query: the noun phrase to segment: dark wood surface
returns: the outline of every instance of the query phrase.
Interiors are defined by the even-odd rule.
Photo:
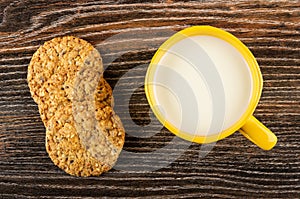
[[[118,197],[139,197],[178,198],[182,197],[259,198],[300,198],[300,29],[300,1],[201,1],[197,2],[153,1],[146,3],[139,1],[107,1],[95,2],[86,0],[74,1],[60,1],[0,0],[0,198],[60,198],[99,197],[103,196]],[[162,153],[175,154],[182,145],[181,155],[169,165],[161,166],[157,164],[159,156],[146,155],[171,144],[174,136],[155,122],[150,124],[150,112],[141,83],[150,60],[158,46],[169,37],[172,31],[177,31],[193,25],[210,25],[225,29],[241,39],[251,50],[260,64],[264,80],[264,87],[262,97],[254,115],[273,131],[278,136],[278,143],[272,151],[264,151],[254,145],[238,133],[218,142],[206,156],[199,155],[199,151],[208,151],[203,145],[191,144],[181,141]],[[105,76],[112,87],[122,89],[115,93],[116,108],[128,132],[124,149],[132,154],[129,158],[118,162],[118,167],[99,177],[80,178],[69,176],[55,166],[48,157],[44,145],[45,129],[39,115],[37,107],[30,96],[26,80],[27,67],[34,52],[45,40],[64,35],[74,35],[87,40],[97,47],[102,54],[106,67]],[[156,134],[149,138],[142,138],[129,133],[134,131],[146,135]],[[139,154],[146,153],[142,162]],[[129,105],[123,101],[130,96]],[[152,171],[144,171],[148,166]],[[134,91],[131,96],[132,87]]]

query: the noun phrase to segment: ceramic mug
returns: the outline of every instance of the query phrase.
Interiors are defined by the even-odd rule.
[[[178,32],[165,41],[160,47],[154,55],[148,68],[145,80],[145,92],[149,103],[155,115],[162,124],[174,134],[186,140],[198,143],[209,143],[218,141],[238,131],[262,149],[268,150],[274,147],[277,141],[276,136],[252,115],[259,101],[262,92],[263,80],[260,70],[255,58],[250,51],[241,41],[231,34],[223,30],[209,26],[194,26]]]

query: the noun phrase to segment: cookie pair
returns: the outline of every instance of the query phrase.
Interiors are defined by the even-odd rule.
[[[115,113],[113,109],[113,102],[112,89],[103,77],[103,68],[101,56],[97,50],[89,43],[81,39],[70,36],[59,38],[55,38],[47,42],[34,53],[28,68],[28,75],[27,79],[31,94],[34,100],[38,105],[40,114],[43,122],[46,128],[46,149],[51,159],[55,164],[69,174],[79,176],[95,176],[111,169],[115,164],[124,144],[125,131],[119,117]]]

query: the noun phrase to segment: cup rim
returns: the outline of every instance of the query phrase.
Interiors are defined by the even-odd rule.
[[[199,143],[209,143],[217,141],[222,139],[232,134],[241,128],[252,115],[259,101],[261,95],[263,82],[262,75],[257,62],[255,58],[249,49],[237,38],[233,35],[221,29],[210,26],[193,26],[182,30],[178,32],[173,35],[161,45],[154,55],[148,67],[145,79],[145,91],[147,99],[154,114],[161,123],[169,130],[174,134],[179,137],[192,142]],[[156,101],[154,97],[154,87],[156,86],[150,83],[154,81],[154,75],[157,68],[158,63],[163,56],[167,52],[162,49],[168,49],[176,43],[185,38],[199,35],[212,36],[223,40],[227,42],[240,52],[243,57],[247,63],[250,70],[252,76],[253,84],[252,95],[248,107],[242,116],[230,127],[217,134],[213,135],[206,136],[192,135],[177,128],[163,117],[156,105]]]

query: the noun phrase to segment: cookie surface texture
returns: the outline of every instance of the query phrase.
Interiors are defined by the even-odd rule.
[[[103,77],[103,68],[101,56],[97,50],[89,43],[81,39],[70,36],[59,38],[55,38],[47,42],[35,52],[29,65],[27,79],[31,94],[34,100],[38,105],[40,114],[43,122],[46,128],[46,149],[52,161],[59,167],[71,175],[82,176],[96,176],[112,168],[116,162],[124,143],[125,132],[119,117],[115,113],[113,109],[113,102],[112,89]]]

